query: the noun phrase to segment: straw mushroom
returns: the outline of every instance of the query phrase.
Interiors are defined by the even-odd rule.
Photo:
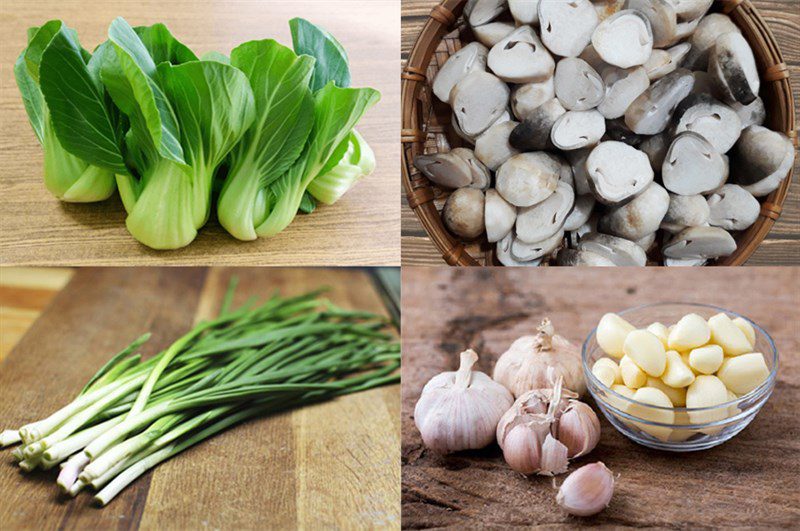
[[[736,242],[728,232],[720,228],[719,227],[690,227],[677,234],[662,250],[665,257],[677,259],[711,259],[731,255],[736,249]]]
[[[686,57],[684,63],[684,67],[689,69],[705,71],[708,66],[709,53],[712,51],[718,37],[723,34],[730,32],[736,32],[741,33],[739,29],[727,15],[716,13],[712,13],[702,18],[692,35],[689,41],[691,48]]]
[[[645,266],[647,261],[645,251],[636,243],[626,239],[614,236],[594,232],[590,232],[582,237],[577,247],[577,250],[591,252],[604,257],[611,261],[617,266]]]
[[[529,113],[521,123],[511,133],[509,141],[512,146],[521,151],[533,151],[546,149],[551,147],[551,134],[553,126],[556,122],[566,111],[557,98],[547,101]]]
[[[666,131],[655,135],[646,137],[637,148],[646,154],[654,171],[660,173],[662,166],[668,150],[671,144],[671,136]]]
[[[437,74],[433,81],[432,88],[433,92],[440,101],[451,103],[451,92],[454,86],[470,73],[474,71],[485,71],[487,63],[488,49],[480,43],[476,42],[471,42],[448,58]]]
[[[708,260],[704,258],[690,258],[682,259],[666,257],[664,259],[664,265],[668,267],[698,267],[703,266],[707,264]]]
[[[747,105],[757,98],[760,86],[760,80],[754,56],[751,48],[746,39],[739,32],[729,32],[718,36],[714,48],[710,53],[708,71],[715,79],[719,88],[729,104],[735,101]]]
[[[498,124],[492,126],[486,131],[476,140],[475,149],[475,154],[490,170],[495,171],[502,164],[512,156],[520,152],[509,144],[509,136],[519,122],[511,121]]]
[[[485,200],[485,212],[484,216],[486,233],[488,242],[493,243],[499,241],[511,232],[516,220],[518,209],[503,199],[501,195],[494,189],[490,189],[486,191]]]
[[[678,105],[691,91],[694,81],[692,74],[687,69],[678,69],[656,81],[635,100],[625,112],[625,122],[631,130],[639,134],[652,135],[660,133],[668,126],[674,110]]]
[[[728,164],[725,156],[716,151],[706,139],[698,134],[690,131],[685,131],[675,137],[668,151],[662,167],[661,173],[664,186],[671,192],[682,195],[690,195],[706,193],[719,187],[726,181],[728,174]]]
[[[538,7],[541,0],[508,0],[508,3],[511,14],[518,26],[519,25],[533,25],[538,24]]]
[[[539,152],[523,153],[513,156],[500,167],[496,175],[496,188],[506,201],[518,207],[524,207],[531,206],[545,200],[556,190],[561,168],[560,163],[547,153]]]
[[[542,258],[527,261],[517,260],[512,254],[511,250],[515,235],[512,229],[504,238],[497,242],[496,251],[496,257],[501,264],[508,267],[514,267],[518,266],[525,267],[537,267],[542,263]]]
[[[682,22],[697,20],[704,16],[713,3],[713,0],[669,0],[670,4],[674,7],[678,20]]]
[[[650,81],[644,68],[640,66],[627,69],[610,66],[603,70],[602,76],[605,87],[605,96],[596,109],[607,119],[615,119],[623,116],[628,108],[650,85]]]
[[[705,198],[701,195],[684,195],[670,194],[670,203],[666,214],[661,224],[661,228],[671,233],[677,233],[688,227],[706,225],[709,221],[710,212],[709,206]]]
[[[742,130],[752,125],[763,125],[766,119],[766,109],[763,101],[759,96],[751,103],[746,105],[736,102],[731,105],[732,107],[739,117],[742,125]]]
[[[627,9],[618,12],[602,21],[596,28],[591,38],[592,46],[602,60],[609,64],[623,68],[628,68],[644,64],[650,56],[653,48],[653,35],[649,20],[639,11]]]
[[[647,136],[635,133],[629,129],[623,118],[618,118],[606,121],[606,131],[603,140],[611,140],[624,143],[632,147],[637,148],[644,140]]]
[[[584,148],[584,149],[568,151],[565,154],[571,165],[573,176],[574,187],[576,194],[581,195],[591,194],[592,190],[589,182],[590,178],[588,172],[586,162],[593,148]]]
[[[563,227],[565,231],[574,231],[578,229],[588,221],[592,214],[596,201],[595,197],[589,193],[585,195],[581,195],[576,198],[572,209],[565,220]]]
[[[634,241],[639,246],[646,252],[650,249],[655,242],[657,235],[656,231]]]
[[[786,177],[794,162],[795,155],[792,143],[786,135],[757,125],[751,125],[744,130],[732,153],[733,181],[756,197],[765,196],[775,190]]]
[[[612,267],[616,265],[614,262],[602,255],[586,250],[579,250],[567,248],[563,248],[557,253],[556,260],[556,264],[560,266],[578,266],[601,267]]]
[[[647,157],[644,153],[624,143],[615,141],[604,141],[593,149],[588,158],[586,164],[591,186],[595,196],[600,201],[607,204],[617,204],[625,201],[644,191],[653,180],[654,174]]]
[[[542,202],[532,206],[521,208],[516,218],[516,230],[517,238],[524,242],[539,242],[548,238],[562,229],[564,223],[574,204],[574,193],[572,187],[563,182],[558,182],[555,192]]]
[[[555,62],[545,46],[541,42],[531,26],[521,26],[500,41],[489,51],[487,63],[489,68],[502,80],[515,83],[525,83],[542,81],[552,76],[555,66]]]
[[[593,6],[589,0],[574,0],[567,2],[554,2],[550,1],[540,2],[538,8],[538,15],[542,41],[553,54],[563,57],[577,57],[590,42],[593,33],[599,22],[599,18]]]
[[[678,105],[673,118],[676,124],[675,131],[676,135],[685,131],[691,131],[701,135],[720,153],[725,153],[733,147],[741,133],[741,121],[737,113],[730,107],[720,102],[707,94],[697,94],[689,96]]]
[[[607,233],[634,241],[642,238],[658,229],[669,207],[669,195],[665,189],[656,182],[652,182],[646,189],[631,201],[608,212],[600,219],[599,228],[601,232]]]
[[[471,26],[476,27],[490,22],[496,18],[506,10],[506,0],[468,0],[463,11],[465,17]]]
[[[544,240],[537,242],[530,243],[522,241],[518,236],[513,240],[511,248],[511,254],[517,261],[529,261],[541,258],[552,253],[562,244],[564,236],[564,231],[560,230]]]
[[[511,106],[514,114],[520,122],[531,115],[534,110],[549,100],[555,98],[555,90],[553,77],[549,77],[544,81],[524,84],[516,86],[512,91],[511,96]]]
[[[719,227],[728,230],[744,230],[754,224],[760,212],[760,205],[753,195],[740,186],[733,184],[725,184],[708,197],[707,202],[709,209],[708,221],[710,225]]]
[[[447,153],[438,153],[427,155],[419,155],[414,158],[414,165],[418,169],[429,179],[433,182],[445,188],[459,188],[470,185],[473,179],[472,171],[466,161],[452,152]]]
[[[665,50],[654,50],[644,67],[650,80],[654,81],[661,78],[677,69],[683,59],[690,49],[691,45],[687,43],[682,43]]]
[[[579,111],[592,109],[598,106],[603,100],[605,92],[605,85],[603,80],[600,76],[587,62],[575,57],[568,57],[558,62],[554,76],[554,82],[555,94],[565,109]]]
[[[476,137],[492,125],[506,112],[510,91],[508,85],[489,72],[473,71],[456,84],[451,93],[453,110],[460,129],[466,135]]]
[[[677,16],[674,8],[669,0],[628,0],[626,4],[626,8],[635,10],[643,14],[649,21],[653,36],[653,46],[659,48],[670,45],[675,39],[677,32]]]
[[[511,22],[495,21],[479,26],[473,27],[473,33],[480,43],[490,48],[495,45],[515,30],[515,26]]]
[[[566,151],[578,149],[597,144],[605,133],[606,129],[605,119],[596,109],[584,111],[568,111],[556,120],[552,128],[550,136],[552,143],[558,148]]]
[[[474,239],[483,234],[485,229],[484,220],[484,193],[480,190],[472,188],[459,188],[450,195],[444,205],[442,216],[445,226],[454,234],[468,240]]]

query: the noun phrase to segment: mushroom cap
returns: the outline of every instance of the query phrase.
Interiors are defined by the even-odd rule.
[[[533,151],[546,149],[551,147],[551,134],[553,126],[556,122],[566,111],[557,98],[552,98],[533,110],[511,133],[509,141],[512,146],[521,151]]]
[[[741,136],[732,153],[733,181],[755,196],[760,197],[768,194],[775,190],[786,177],[795,160],[795,152],[792,143],[786,135],[757,125],[752,125],[743,130]]]
[[[568,111],[558,118],[552,127],[550,135],[551,142],[558,148],[566,151],[579,149],[597,144],[605,133],[606,129],[605,119],[596,109],[582,111]]]
[[[610,235],[593,232],[584,235],[577,246],[577,250],[593,252],[606,258],[612,262],[617,266],[638,266],[642,267],[646,265],[647,259],[645,252],[641,247],[634,242],[626,239]]]
[[[717,83],[717,87],[722,93],[728,103],[738,102],[747,105],[758,97],[760,86],[760,80],[753,52],[748,42],[739,32],[731,31],[718,36],[714,47],[709,56],[709,66],[708,70]]]
[[[475,147],[475,154],[490,170],[494,171],[507,160],[512,156],[519,153],[509,142],[509,137],[511,133],[519,124],[514,121],[510,121],[493,125],[488,129],[476,140]]]
[[[563,225],[574,204],[574,193],[572,187],[563,182],[558,182],[555,192],[543,201],[533,206],[521,208],[518,213],[516,220],[516,234],[518,239],[524,242],[541,242],[561,230],[563,232]]]
[[[492,47],[488,54],[487,65],[502,80],[515,83],[525,83],[542,81],[553,75],[555,64],[553,58],[530,26],[520,26]]]
[[[556,67],[554,79],[555,94],[565,109],[581,111],[595,108],[602,102],[605,94],[605,85],[603,80],[597,72],[585,61],[576,57],[568,57],[559,61]]]
[[[728,230],[744,230],[748,228],[757,220],[761,206],[757,199],[742,187],[734,184],[726,184],[707,197],[707,203],[709,214],[708,221],[710,225],[719,227]]]
[[[668,258],[681,259],[711,259],[731,255],[736,249],[736,242],[728,232],[721,228],[700,226],[687,228],[675,235],[663,249],[664,256]]]
[[[472,42],[465,46],[448,58],[435,77],[432,84],[432,90],[438,99],[447,103],[451,102],[451,92],[455,85],[471,72],[476,71],[486,71],[488,50],[482,43]]]
[[[613,208],[600,219],[599,228],[601,232],[607,233],[634,241],[642,238],[658,229],[669,207],[669,196],[666,190],[657,183],[652,182],[646,189],[631,201],[621,206]]]
[[[595,196],[598,200],[606,204],[619,204],[643,192],[653,182],[654,174],[646,154],[624,143],[616,141],[604,141],[594,148],[587,158],[586,164],[591,186]]]
[[[545,200],[556,190],[559,179],[561,167],[560,163],[547,153],[541,152],[523,153],[513,156],[500,167],[496,175],[496,188],[506,201],[518,207],[524,207],[531,206]]]
[[[589,0],[573,0],[568,2],[554,2],[550,1],[540,2],[538,8],[538,16],[542,41],[553,54],[563,57],[577,57],[591,41],[592,34],[600,21],[593,5]]]
[[[509,203],[494,189],[490,189],[486,191],[485,200],[485,226],[488,242],[492,243],[500,241],[512,231],[517,217],[517,209]]]
[[[675,137],[664,160],[661,173],[664,186],[671,192],[681,195],[692,195],[705,193],[720,187],[728,178],[728,163],[725,156],[717,152],[705,138],[691,131],[685,131]]]
[[[506,112],[510,93],[508,85],[489,72],[479,71],[472,71],[456,84],[451,93],[453,111],[461,131],[466,135],[476,137],[496,122]]]
[[[691,92],[695,77],[687,70],[680,68],[651,84],[627,109],[625,115],[625,122],[632,131],[638,134],[651,135],[657,134],[665,130],[670,122],[673,112],[680,102]]]
[[[480,190],[472,188],[459,188],[450,195],[444,205],[442,216],[445,226],[454,234],[465,239],[474,239],[479,237],[484,231],[484,193]]]
[[[554,78],[550,77],[543,81],[518,85],[512,90],[511,97],[511,105],[514,115],[521,121],[531,115],[534,110],[548,101],[555,98]]]
[[[627,9],[618,12],[602,21],[596,28],[592,35],[591,40],[594,49],[603,61],[609,64],[623,68],[627,68],[644,64],[650,56],[653,46],[653,35],[649,20],[639,11]]]
[[[701,194],[685,196],[674,194],[670,194],[670,202],[668,210],[661,224],[661,228],[671,233],[676,233],[690,226],[699,226],[707,224],[709,221],[710,210],[705,198]]]
[[[628,108],[651,84],[644,67],[640,66],[624,69],[608,65],[603,71],[602,75],[605,86],[605,97],[596,109],[607,119],[615,119],[623,116]]]
[[[720,153],[725,153],[733,147],[741,133],[741,121],[736,111],[707,94],[694,94],[687,97],[677,106],[673,119],[676,125],[674,133],[679,134],[685,131],[690,131],[700,134],[711,144],[714,149]]]

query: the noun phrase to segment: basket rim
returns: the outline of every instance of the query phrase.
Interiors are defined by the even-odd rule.
[[[482,266],[479,260],[470,255],[463,242],[455,238],[446,230],[434,202],[434,185],[419,172],[413,181],[413,156],[424,152],[424,144],[428,135],[421,112],[418,95],[427,81],[426,73],[432,57],[446,35],[459,27],[461,16],[467,0],[444,0],[435,5],[410,50],[406,64],[401,74],[401,152],[402,156],[401,177],[409,206],[423,225],[428,236],[435,245],[448,265],[469,266]],[[758,44],[767,57],[767,63],[760,72],[762,87],[767,83],[775,83],[774,90],[783,115],[779,130],[788,136],[796,148],[798,143],[793,93],[790,76],[779,45],[767,23],[750,0],[722,0],[720,11],[728,15],[738,27],[747,26],[764,41]],[[751,227],[737,235],[737,249],[732,255],[715,260],[712,266],[739,266],[745,263],[765,239],[779,217],[792,182],[794,163],[778,188],[760,201],[761,207],[758,219]]]

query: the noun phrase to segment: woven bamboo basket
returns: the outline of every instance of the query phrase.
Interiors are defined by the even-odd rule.
[[[439,214],[449,193],[434,185],[413,166],[414,156],[425,153],[444,152],[464,144],[450,125],[451,109],[432,95],[431,83],[441,65],[464,44],[475,40],[468,26],[461,17],[466,0],[444,0],[434,7],[412,49],[406,66],[401,74],[402,110],[402,125],[401,138],[403,158],[402,177],[409,204],[448,264],[461,266],[498,265],[494,255],[494,245],[484,241],[465,243],[448,233]],[[761,95],[767,111],[766,127],[789,135],[796,147],[798,142],[792,92],[788,69],[774,36],[761,16],[749,0],[721,0],[711,10],[728,14],[752,47],[762,80]],[[738,247],[734,254],[716,261],[712,265],[731,266],[744,264],[764,239],[780,215],[790,185],[793,168],[778,189],[761,200],[760,216],[753,226],[735,235]]]

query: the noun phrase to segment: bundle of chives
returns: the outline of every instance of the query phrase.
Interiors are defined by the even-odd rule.
[[[321,298],[319,291],[287,299],[276,295],[258,307],[248,303],[236,310],[230,310],[235,280],[226,294],[218,318],[201,323],[158,354],[144,361],[137,351],[150,337],[145,333],[104,365],[89,381],[74,400],[46,418],[0,433],[0,446],[22,443],[11,452],[25,471],[62,466],[56,482],[63,492],[74,496],[88,485],[96,490],[95,500],[101,505],[107,504],[123,489],[149,469],[189,447],[245,419],[297,407],[399,381],[400,347],[386,331],[387,319],[367,312],[344,310]]]

